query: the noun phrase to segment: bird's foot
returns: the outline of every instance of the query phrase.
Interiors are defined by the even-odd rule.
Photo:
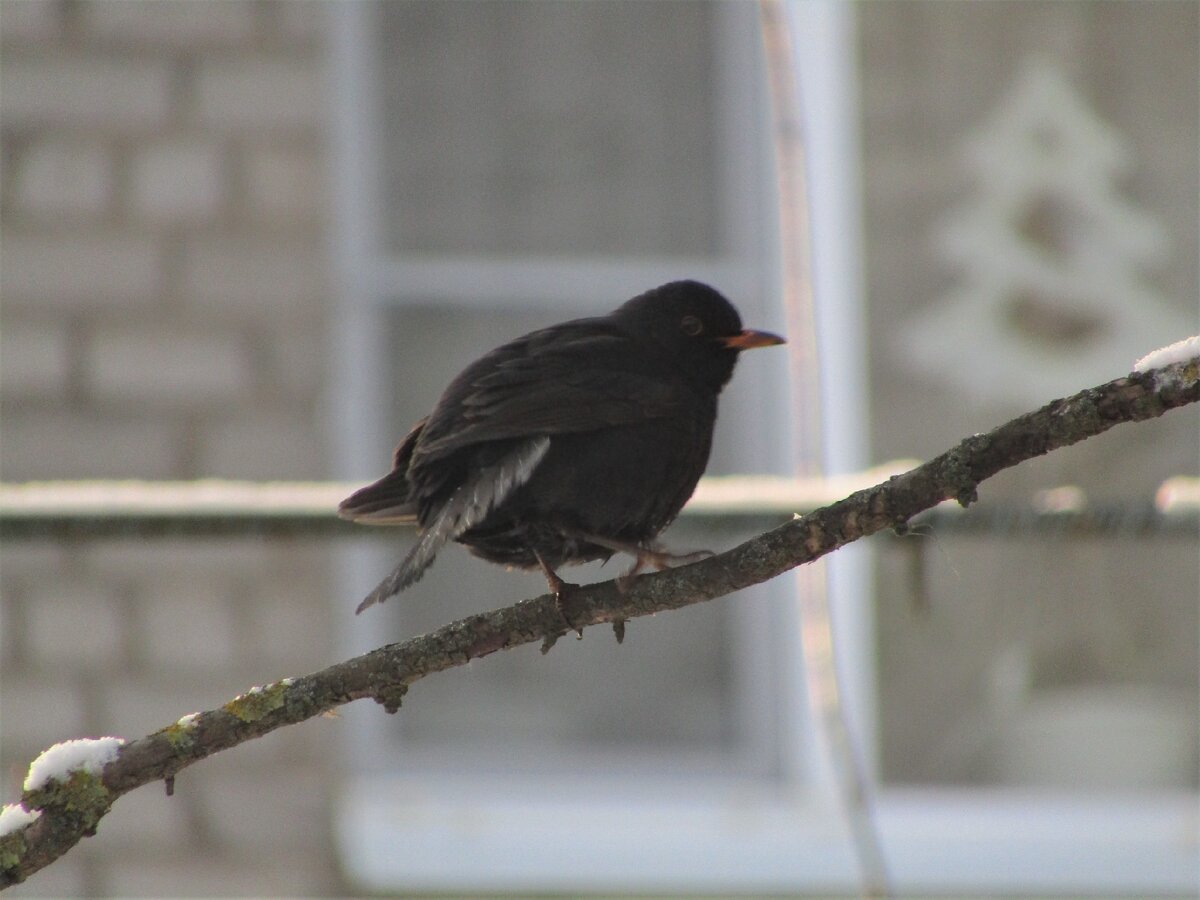
[[[619,548],[635,557],[633,565],[624,573],[616,579],[617,587],[622,594],[627,593],[640,573],[644,570],[651,568],[659,571],[676,566],[688,565],[715,555],[714,551],[704,550],[681,554],[670,553],[656,546],[648,547],[640,547],[629,545]]]

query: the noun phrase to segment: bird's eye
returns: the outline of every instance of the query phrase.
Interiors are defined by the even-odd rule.
[[[690,336],[698,336],[703,330],[703,324],[697,317],[689,315],[682,318],[680,325],[683,332]]]

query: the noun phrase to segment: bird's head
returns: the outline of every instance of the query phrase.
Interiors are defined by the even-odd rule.
[[[613,315],[630,334],[653,344],[658,351],[681,367],[692,377],[718,392],[729,380],[740,351],[785,343],[785,339],[771,333],[743,328],[740,316],[736,309],[720,292],[701,282],[686,280],[667,283],[633,298],[614,311]]]

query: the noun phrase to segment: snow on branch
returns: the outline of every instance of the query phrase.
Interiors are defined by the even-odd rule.
[[[410,685],[426,676],[511,647],[541,640],[545,652],[565,633],[565,622],[550,594],[452,622],[436,631],[383,647],[312,674],[254,688],[216,709],[187,715],[155,733],[124,743],[114,738],[59,744],[29,777],[19,805],[9,804],[0,816],[0,888],[18,883],[63,855],[84,836],[94,833],[98,823],[121,795],[150,782],[165,781],[169,790],[176,773],[199,760],[284,726],[309,719],[351,701],[369,698],[395,713]],[[779,575],[856,540],[886,529],[902,528],[911,517],[948,499],[966,505],[975,501],[979,484],[1004,469],[1097,435],[1121,423],[1143,421],[1200,400],[1200,361],[1192,344],[1187,355],[1172,353],[1150,359],[1174,360],[1167,365],[1145,369],[1047,405],[984,434],[973,435],[931,461],[766,532],[726,552],[685,567],[643,576],[623,595],[612,581],[577,588],[566,595],[564,610],[571,623],[581,628],[601,623],[615,623],[716,598]]]
[[[1196,360],[1200,355],[1200,335],[1181,340],[1151,352],[1137,361],[1134,367],[1134,372],[1145,372],[1151,369],[1169,366],[1175,363]]]

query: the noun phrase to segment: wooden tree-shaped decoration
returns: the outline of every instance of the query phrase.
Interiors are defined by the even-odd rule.
[[[1143,272],[1166,256],[1167,236],[1161,225],[1122,199],[1115,181],[1129,165],[1129,154],[1119,134],[1096,116],[1056,68],[1042,60],[1026,63],[1013,90],[966,143],[966,161],[978,187],[967,205],[949,214],[935,238],[939,252],[964,273],[958,286],[917,315],[899,337],[904,355],[919,371],[943,380],[949,376],[962,391],[976,399],[1021,404],[1076,390],[1081,384],[1115,375],[1114,366],[1135,359],[1143,347],[1158,346],[1195,327],[1144,283]]]

